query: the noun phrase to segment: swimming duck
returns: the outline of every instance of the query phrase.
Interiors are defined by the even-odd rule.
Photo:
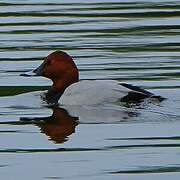
[[[146,98],[157,98],[160,102],[163,98],[152,93],[139,87],[124,83],[120,83],[114,80],[79,80],[79,73],[76,65],[74,62],[72,57],[65,52],[61,51],[55,51],[46,57],[41,65],[30,73],[21,74],[21,76],[42,76],[51,79],[53,83],[45,95],[44,99],[46,100],[48,104],[58,104],[58,100],[61,105],[94,105],[108,103],[112,103],[120,101],[123,102],[139,102]]]

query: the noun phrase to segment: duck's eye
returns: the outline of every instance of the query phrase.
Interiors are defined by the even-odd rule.
[[[51,65],[51,61],[47,61],[46,64],[47,65]]]

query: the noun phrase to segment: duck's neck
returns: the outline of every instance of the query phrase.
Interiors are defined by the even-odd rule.
[[[45,100],[46,100],[48,104],[54,105],[58,104],[58,101],[64,92],[64,90],[61,90],[57,91],[52,88],[50,88],[45,95]]]
[[[46,100],[48,104],[54,105],[58,104],[58,101],[63,94],[66,88],[72,84],[78,81],[78,80],[76,81],[67,83],[69,81],[65,81],[67,82],[65,83],[63,83],[62,79],[60,82],[56,81],[57,82],[53,82],[53,84],[47,92],[45,96],[45,100]]]

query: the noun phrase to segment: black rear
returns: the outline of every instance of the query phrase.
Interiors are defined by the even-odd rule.
[[[122,98],[121,97],[121,102],[129,102],[136,103],[140,102],[146,98],[155,98],[160,101],[160,102],[164,100],[166,98],[160,97],[162,96],[157,96],[154,94],[148,91],[136,86],[131,85],[131,84],[130,84],[123,83],[119,84],[131,90],[128,94],[129,95],[127,95]]]

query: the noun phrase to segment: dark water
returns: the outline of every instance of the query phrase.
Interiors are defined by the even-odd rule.
[[[56,0],[48,1],[37,1],[33,0],[21,1],[6,0],[8,1],[0,1],[0,111],[0,179],[92,179],[153,179],[179,179],[180,175],[180,107],[179,83],[180,75],[180,45],[179,41],[180,35],[180,2],[173,0],[144,1],[138,0],[125,1],[115,0],[81,1],[83,0],[61,2]],[[45,106],[36,106],[35,101],[41,98],[31,91],[44,90],[52,83],[48,80],[43,78],[23,78],[18,74],[32,69],[39,65],[44,56],[55,50],[64,50],[73,56],[80,71],[81,79],[112,79],[141,86],[167,98],[163,103],[145,104],[139,107],[124,107],[120,105],[98,109],[92,109],[92,113],[86,113],[87,109],[83,109],[84,113],[81,117],[79,122],[79,117],[72,117],[62,108],[49,108]],[[22,95],[25,91],[30,93]]]

